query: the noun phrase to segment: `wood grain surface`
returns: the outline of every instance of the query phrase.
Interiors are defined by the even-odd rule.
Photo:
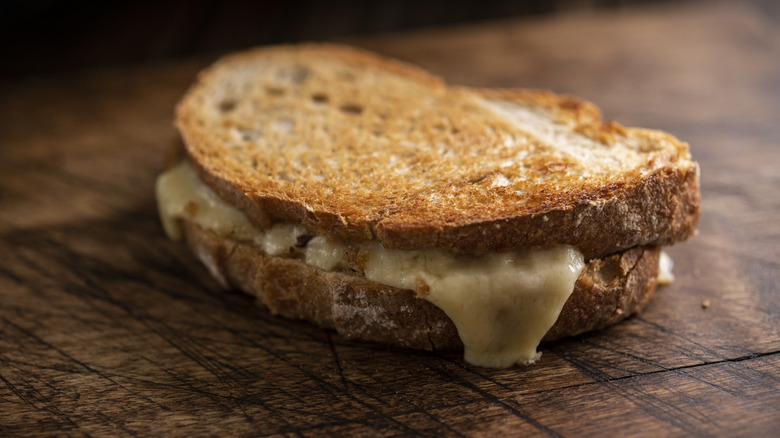
[[[549,436],[635,435],[640,436],[770,436],[780,428],[780,80],[780,28],[778,21],[743,3],[707,2],[536,20],[511,20],[374,37],[350,42],[416,63],[457,84],[545,88],[597,101],[608,119],[666,130],[687,141],[701,166],[703,207],[699,236],[669,250],[676,263],[676,283],[662,289],[643,314],[603,331],[544,346],[542,360],[535,366],[505,370],[481,369],[464,364],[459,356],[392,349],[373,344],[350,342],[308,324],[271,317],[241,293],[223,292],[182,245],[166,240],[158,221],[152,187],[167,145],[177,138],[171,121],[172,107],[206,62],[192,61],[56,77],[20,79],[0,84],[0,436],[249,435],[310,436],[336,435]]]

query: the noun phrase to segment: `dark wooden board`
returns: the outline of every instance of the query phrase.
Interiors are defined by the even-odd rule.
[[[300,436],[344,434],[399,435],[631,435],[758,436],[775,433],[780,423],[780,249],[780,26],[759,11],[734,2],[691,4],[537,20],[511,20],[349,41],[417,63],[454,82],[471,85],[540,87],[576,94],[600,103],[607,117],[629,124],[664,129],[689,142],[702,170],[703,211],[699,237],[668,250],[676,262],[676,282],[660,291],[644,313],[610,329],[544,346],[542,362],[527,368],[488,370],[465,365],[458,355],[407,351],[348,341],[308,324],[271,317],[243,294],[222,291],[182,245],[166,240],[158,223],[153,188],[166,145],[177,137],[170,121],[173,106],[205,62],[195,61],[0,83],[0,435],[281,435]]]

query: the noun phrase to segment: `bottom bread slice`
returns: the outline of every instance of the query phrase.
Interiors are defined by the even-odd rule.
[[[293,258],[264,256],[250,245],[222,237],[187,220],[182,220],[187,244],[218,281],[226,288],[235,288],[255,296],[259,304],[274,314],[293,319],[304,319],[325,328],[335,329],[343,337],[423,350],[458,350],[464,348],[454,324],[442,310],[424,299],[417,298],[415,292],[384,285],[350,273],[325,271]],[[604,258],[589,261],[577,280],[573,292],[565,304],[556,322],[544,337],[543,342],[576,335],[613,324],[641,310],[656,290],[660,250],[657,246],[633,248]]]

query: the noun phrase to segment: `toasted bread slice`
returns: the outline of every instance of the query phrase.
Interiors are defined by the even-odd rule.
[[[221,283],[251,293],[275,314],[308,320],[349,337],[423,349],[464,349],[467,363],[501,368],[538,359],[537,343],[603,327],[638,311],[656,290],[660,247],[693,236],[700,210],[698,165],[692,161],[686,144],[665,133],[602,122],[597,107],[573,97],[532,90],[494,90],[447,86],[439,79],[409,65],[350,48],[311,44],[258,49],[224,58],[202,74],[177,107],[177,122],[188,158],[158,179],[158,198],[166,232],[176,239],[182,231],[192,249]]]
[[[203,73],[178,106],[176,123],[202,179],[227,201],[243,210],[261,230],[277,222],[302,223],[311,233],[342,241],[376,240],[387,248],[410,249],[433,248],[460,255],[532,249],[562,244],[578,247],[588,261],[639,246],[669,244],[693,236],[700,211],[698,165],[692,161],[686,144],[665,133],[602,122],[598,109],[586,101],[541,91],[472,89],[446,86],[440,79],[408,65],[351,48],[313,44],[258,49],[224,58]]]
[[[453,322],[442,310],[412,291],[379,284],[348,271],[324,271],[293,258],[265,256],[251,245],[203,229],[191,220],[184,219],[184,232],[189,247],[223,286],[242,290],[256,297],[259,304],[273,313],[287,318],[307,320],[320,326],[333,329],[347,338],[372,341],[409,348],[446,351],[463,349],[463,345]],[[591,260],[581,272],[571,295],[566,302],[557,320],[544,337],[543,341],[551,341],[605,327],[640,311],[655,292],[660,247],[644,247],[633,249],[598,260]]]

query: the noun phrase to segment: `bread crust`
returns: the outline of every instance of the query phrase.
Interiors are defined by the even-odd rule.
[[[449,223],[432,219],[417,222],[400,214],[386,219],[377,224],[377,237],[386,247],[401,249],[432,247],[451,253],[467,253],[476,254],[548,247],[563,244],[573,245],[582,252],[586,260],[599,258],[637,246],[666,245],[685,240],[695,234],[700,210],[698,166],[685,169],[667,168],[661,169],[646,177],[609,185],[596,192],[578,194],[574,196],[560,195],[531,214],[495,218],[467,223]]]
[[[476,254],[538,248],[564,243],[578,248],[588,260],[643,245],[664,245],[683,240],[695,234],[700,209],[699,166],[690,160],[687,144],[659,131],[623,127],[613,122],[602,122],[598,107],[581,99],[535,90],[498,90],[449,87],[439,78],[407,64],[343,46],[313,44],[256,49],[227,57],[203,73],[177,109],[177,124],[186,144],[187,152],[204,182],[230,203],[244,211],[261,230],[277,222],[302,223],[311,233],[342,241],[377,240],[387,248],[408,249],[436,248],[453,254]],[[438,171],[444,161],[436,152],[423,151],[409,161],[416,179],[408,181],[385,170],[386,163],[363,160],[351,167],[344,164],[329,173],[318,174],[331,157],[311,131],[301,131],[300,136],[311,149],[296,155],[284,149],[292,135],[281,135],[279,150],[243,143],[225,147],[232,134],[252,123],[252,117],[240,118],[238,109],[217,115],[205,112],[215,93],[236,93],[220,88],[223,76],[242,71],[249,64],[270,57],[295,66],[314,58],[339,64],[322,71],[336,75],[343,64],[357,72],[369,70],[390,75],[407,85],[417,87],[430,98],[442,100],[430,113],[457,106],[451,128],[444,137],[437,136],[438,120],[434,116],[411,120],[429,144],[447,140],[469,152],[469,145],[489,143],[498,156],[502,153],[503,132],[516,133],[501,117],[491,116],[476,104],[477,100],[511,102],[530,108],[544,108],[557,121],[608,149],[623,142],[635,142],[646,160],[635,168],[580,182],[575,167],[586,168],[587,164],[568,161],[531,151],[533,175],[563,177],[552,181],[506,187],[487,184],[500,176],[519,181],[524,177],[496,165],[470,169],[467,162],[452,161],[457,171]],[[296,113],[306,121],[324,113],[329,121],[326,127],[345,129],[330,133],[330,139],[355,136],[349,144],[334,144],[345,163],[371,154],[362,148],[371,143],[369,126],[381,116],[368,102],[360,115],[345,115],[334,108],[325,113],[310,112],[309,91],[281,124],[287,130]],[[417,94],[411,92],[402,103],[382,109],[403,112],[425,101],[415,101]],[[267,114],[276,111],[272,94],[256,97],[246,106],[268,101]],[[308,80],[295,77],[283,96],[291,95]],[[363,92],[348,88],[332,99]],[[397,150],[394,157],[404,157],[416,150]],[[276,119],[261,132],[270,136]],[[288,164],[300,159],[315,160],[301,165]],[[344,126],[365,127],[357,134]],[[525,148],[535,148],[539,143],[531,139]],[[370,151],[388,151],[390,147],[380,146]],[[216,117],[221,125],[207,126]],[[329,123],[347,118],[343,125]],[[494,131],[484,129],[486,120]],[[405,134],[407,124],[398,129]]]
[[[333,329],[346,338],[376,342],[403,347],[428,350],[459,350],[463,347],[454,325],[444,312],[426,300],[418,298],[413,291],[386,286],[349,273],[324,271],[294,259],[264,256],[250,246],[218,235],[187,220],[182,220],[185,237],[190,248],[224,287],[238,289],[256,297],[258,303],[272,313],[286,318],[306,320],[325,328]],[[588,263],[575,284],[574,291],[564,306],[557,321],[544,338],[543,343],[605,327],[640,311],[656,290],[660,247],[648,246],[629,250]]]

